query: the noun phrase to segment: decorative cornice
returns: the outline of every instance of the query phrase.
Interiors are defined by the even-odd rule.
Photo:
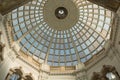
[[[57,72],[59,73],[51,73],[48,75],[71,75],[75,76],[75,73],[74,72],[70,73],[63,73]]]
[[[92,62],[88,62],[90,63],[86,65],[86,71],[92,68],[93,66],[94,68],[94,64],[95,65],[101,61],[108,56],[103,52],[105,51],[101,52],[98,56],[94,56],[93,60],[90,61]]]
[[[5,16],[4,19],[3,23],[4,25],[5,31],[7,38],[9,49],[11,46],[11,35],[10,37],[11,34],[8,28],[8,23],[7,16]],[[10,24],[10,23],[9,22],[9,24]]]

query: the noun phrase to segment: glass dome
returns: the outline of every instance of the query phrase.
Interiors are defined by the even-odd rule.
[[[63,21],[61,28],[57,29],[52,26],[43,18],[47,16],[44,16],[49,14],[48,18],[49,16],[50,18],[50,12],[46,12],[45,6],[47,5],[50,0],[35,0],[33,1],[28,3],[23,6],[22,6],[17,9],[13,10],[11,14],[13,32],[13,37],[14,41],[18,42],[20,47],[21,52],[25,52],[23,53],[31,56],[37,60],[41,63],[46,62],[51,66],[73,66],[77,64],[79,62],[83,62],[83,63],[87,61],[94,55],[98,53],[103,49],[105,42],[109,39],[110,35],[110,30],[111,30],[110,26],[112,18],[112,12],[104,8],[90,2],[86,0],[68,0],[72,2],[71,3],[66,5],[64,1],[69,1],[67,0],[59,0],[62,1],[57,4],[64,4],[65,6],[61,5],[57,7],[66,7],[67,5],[69,9],[69,6],[71,10],[70,12],[68,8],[68,12],[67,15],[63,16],[66,20],[62,19],[58,20],[58,24],[60,20],[62,23]],[[74,16],[73,16],[69,19],[66,18],[70,16],[70,13],[72,13],[71,15],[75,13],[70,4],[72,3],[75,5],[76,10],[78,10],[77,16],[75,20],[74,21]],[[63,25],[64,23],[70,25],[68,24],[73,24],[72,25],[71,27]],[[52,19],[51,20],[54,24],[52,25],[56,25],[54,20]],[[52,4],[53,5],[55,5],[54,1],[60,1],[58,0],[54,0]],[[69,22],[69,20],[74,23],[75,24],[69,23]],[[63,10],[63,14],[59,15],[61,16],[65,14]],[[60,25],[56,26],[59,27],[59,26]],[[57,23],[57,18],[56,21]]]

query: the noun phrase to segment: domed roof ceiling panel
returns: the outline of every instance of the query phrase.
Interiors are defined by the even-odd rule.
[[[41,61],[40,63],[47,61],[49,65],[54,66],[71,66],[75,65],[80,61],[84,63],[88,60],[95,54],[102,50],[107,39],[109,39],[110,31],[110,26],[112,18],[112,12],[108,10],[89,2],[86,0],[39,0],[35,0],[13,11],[11,15],[13,28],[13,35],[14,41],[17,41],[21,47],[21,51],[25,53],[30,55],[35,56]],[[58,5],[55,4],[57,3]]]

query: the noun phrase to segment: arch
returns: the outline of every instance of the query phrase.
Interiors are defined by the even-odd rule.
[[[35,80],[32,74],[33,73],[28,73],[24,74],[24,80]]]
[[[21,67],[17,68],[15,68],[14,70],[14,68],[9,70],[9,71],[5,79],[6,80],[21,80],[23,75],[23,73],[21,69],[23,68]]]
[[[30,75],[26,75],[25,78],[25,80],[33,80],[33,79]]]
[[[31,73],[27,73],[27,74],[23,72],[22,67],[18,67],[20,68],[14,68],[10,69],[5,79],[6,80],[35,80],[32,75]]]
[[[23,75],[22,71],[19,69],[15,69],[15,73],[20,74],[18,75]]]

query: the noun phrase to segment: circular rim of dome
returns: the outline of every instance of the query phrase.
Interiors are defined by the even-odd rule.
[[[66,30],[71,28],[72,27],[78,22],[79,18],[79,10],[76,5],[78,5],[71,0],[49,0],[47,1],[46,2],[43,9],[43,16],[44,20],[48,25],[50,27],[53,29],[58,30]],[[55,13],[56,9],[58,9],[59,8],[65,8],[67,13],[67,14],[64,18],[60,19],[56,17]],[[54,1],[54,6],[53,4]]]

